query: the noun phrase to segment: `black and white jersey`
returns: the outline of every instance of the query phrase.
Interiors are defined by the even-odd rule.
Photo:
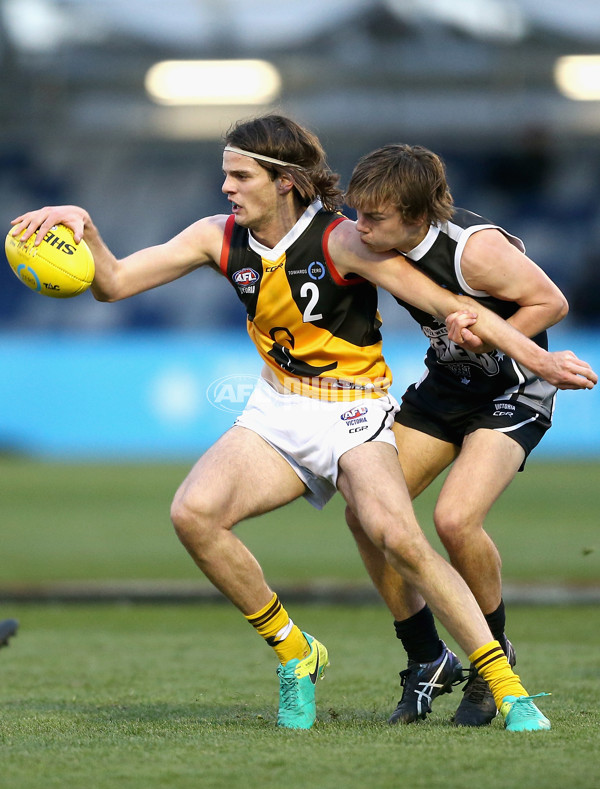
[[[478,354],[464,350],[449,339],[445,323],[397,298],[420,325],[430,344],[425,358],[426,372],[415,386],[426,404],[446,402],[447,407],[456,409],[491,400],[518,401],[551,418],[554,405],[556,388],[540,378],[508,356],[497,350],[490,353]],[[406,255],[413,264],[440,285],[458,294],[466,294],[506,320],[519,309],[519,304],[494,298],[485,292],[470,288],[462,275],[461,260],[465,245],[472,234],[484,229],[498,229],[519,251],[526,251],[522,241],[487,219],[468,210],[456,208],[449,222],[432,225],[423,241]],[[547,333],[543,332],[531,339],[547,350]]]

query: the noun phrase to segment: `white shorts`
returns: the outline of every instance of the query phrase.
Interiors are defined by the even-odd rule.
[[[392,395],[341,402],[326,401],[295,394],[280,394],[261,377],[244,410],[234,423],[258,434],[274,448],[290,465],[308,488],[305,498],[318,509],[322,508],[336,492],[339,459],[347,451],[368,441],[382,441],[396,446],[392,427],[399,405]]]

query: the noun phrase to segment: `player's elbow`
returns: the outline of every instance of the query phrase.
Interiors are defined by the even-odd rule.
[[[100,278],[97,274],[92,283],[91,290],[94,297],[97,301],[102,302],[111,303],[119,301],[127,297],[128,293],[124,292],[123,285],[119,277],[114,274],[107,275],[103,274]]]
[[[560,292],[554,296],[549,306],[549,311],[551,314],[552,320],[550,324],[551,326],[563,320],[567,315],[569,311],[569,305],[565,296]]]
[[[93,282],[91,289],[92,295],[96,301],[110,303],[119,300],[98,286]]]
[[[561,293],[562,297],[560,300],[560,303],[558,307],[558,315],[557,322],[563,320],[567,315],[569,311],[569,305],[567,299]]]

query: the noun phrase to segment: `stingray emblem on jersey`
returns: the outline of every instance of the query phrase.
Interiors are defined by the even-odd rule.
[[[325,275],[325,267],[322,263],[317,261],[314,261],[309,264],[307,271],[312,280],[318,280],[322,279]]]
[[[436,354],[438,364],[449,365],[450,369],[457,375],[465,375],[470,378],[470,372],[463,373],[462,370],[468,371],[469,366],[480,369],[486,376],[496,376],[500,371],[500,367],[495,356],[489,353],[479,354],[462,348],[445,336],[432,337],[425,326],[423,332],[430,337],[430,343]]]
[[[268,351],[268,355],[274,359],[282,370],[285,370],[299,376],[318,376],[337,367],[337,362],[322,366],[314,366],[309,364],[303,360],[294,356],[291,352],[295,346],[295,339],[292,333],[287,327],[273,327],[269,333],[273,343],[272,348]]]

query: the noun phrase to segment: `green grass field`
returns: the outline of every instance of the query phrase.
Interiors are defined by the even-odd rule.
[[[183,465],[110,465],[44,464],[26,460],[0,459],[0,501],[2,524],[2,560],[0,568],[0,584],[113,579],[189,579],[205,583],[175,537],[168,517],[172,495],[189,469]],[[489,515],[487,527],[502,553],[506,580],[588,584],[600,583],[600,538],[598,534],[598,487],[600,464],[588,462],[564,464],[531,462],[504,494]],[[240,525],[237,531],[258,557],[269,580],[276,585],[324,580],[368,583],[344,519],[342,498],[337,496],[319,513],[302,499],[281,510]],[[433,486],[415,502],[420,521],[433,543],[440,547],[430,522],[437,486]]]
[[[39,463],[7,458],[0,460],[1,559],[0,566],[0,616],[20,619],[20,633],[0,655],[0,787],[8,789],[114,789],[220,789],[266,787],[370,788],[484,786],[488,789],[591,789],[597,783],[600,688],[599,613],[598,606],[510,606],[508,631],[518,650],[518,670],[530,692],[553,691],[540,705],[553,722],[549,733],[509,734],[498,720],[483,730],[455,729],[448,723],[461,691],[438,699],[427,722],[395,729],[385,723],[399,696],[398,673],[405,663],[384,605],[288,605],[295,622],[327,643],[332,663],[318,689],[318,722],[309,733],[276,729],[277,685],[275,656],[231,605],[194,602],[186,605],[33,604],[7,599],[6,592],[66,581],[191,581],[205,583],[173,534],[169,521],[170,497],[187,470],[185,466],[117,466]],[[597,499],[598,464],[532,463],[504,495],[489,519],[489,528],[503,553],[506,580],[600,586]],[[367,581],[343,521],[343,506],[337,498],[320,514],[301,501],[281,511],[241,525],[238,531],[256,553],[273,585],[288,588],[314,581],[366,587]],[[420,519],[433,540],[429,521],[436,491],[429,491],[416,503]]]
[[[459,691],[438,699],[427,722],[392,729],[385,723],[398,698],[401,655],[382,607],[293,606],[293,618],[327,642],[332,663],[318,689],[318,721],[308,733],[276,729],[277,683],[273,653],[231,607],[215,604],[176,606],[16,606],[11,612],[21,619],[21,632],[0,655],[0,784],[7,789],[114,789],[197,789],[304,787],[338,788],[447,787],[485,786],[491,789],[593,789],[597,780],[600,689],[597,612],[585,608],[517,608],[511,615],[511,635],[519,649],[519,670],[529,688],[551,690],[554,695],[539,702],[554,724],[551,732],[523,734],[507,733],[498,720],[484,730],[455,729],[447,722],[459,699]]]

